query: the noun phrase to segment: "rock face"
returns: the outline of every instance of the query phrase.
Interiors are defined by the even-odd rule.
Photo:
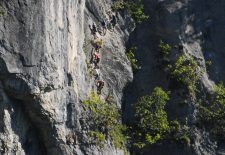
[[[109,140],[103,149],[89,143],[88,132],[88,125],[85,119],[86,115],[83,100],[87,98],[91,91],[96,91],[94,78],[90,73],[89,64],[93,50],[92,42],[94,38],[91,33],[89,27],[94,22],[98,24],[107,17],[106,13],[110,8],[113,0],[1,0],[0,6],[0,153],[4,155],[12,155],[16,154],[23,155],[101,155],[119,155],[125,153],[121,150],[117,150]],[[104,36],[100,36],[104,41],[104,46],[101,50],[102,58],[100,65],[101,76],[106,84],[102,94],[103,99],[112,93],[119,108],[124,101],[123,112],[123,119],[128,122],[133,120],[132,106],[140,96],[147,94],[156,86],[168,87],[168,82],[164,72],[157,68],[157,61],[156,57],[159,40],[162,39],[173,45],[182,45],[184,52],[192,55],[205,72],[201,80],[204,87],[203,92],[211,91],[214,82],[225,81],[223,65],[225,31],[224,27],[225,19],[225,0],[144,0],[146,11],[150,16],[150,21],[141,25],[130,35],[136,25],[126,12],[117,14],[118,23],[113,32],[109,32]],[[208,133],[195,127],[196,108],[194,103],[187,107],[178,108],[174,94],[173,99],[168,107],[169,117],[177,116],[186,121],[193,134],[193,146],[181,147],[175,144],[167,144],[163,146],[159,146],[145,150],[143,154],[164,155],[168,154],[181,155],[221,155],[225,154],[225,147],[210,140]],[[137,54],[142,67],[134,76],[129,62],[125,54],[127,40],[130,45],[139,47]],[[205,64],[209,59],[213,63],[207,75]]]
[[[61,0],[57,1],[51,0],[42,1],[32,0],[12,0],[6,1],[4,0],[0,2],[3,13],[0,18],[0,81],[1,100],[0,109],[0,142],[1,154],[42,155],[47,154],[51,155],[76,154],[123,154],[123,151],[116,150],[110,141],[104,149],[99,149],[97,146],[89,145],[85,120],[84,108],[82,101],[87,98],[88,94],[96,89],[93,76],[90,75],[87,67],[93,47],[91,44],[93,37],[90,32],[88,25],[94,22],[98,22],[107,17],[106,13],[110,8],[111,1],[99,0],[101,1],[85,0]],[[133,24],[131,18],[126,15],[122,16],[118,14],[119,23],[114,32],[107,32],[107,35],[103,37],[105,43],[102,52],[101,71],[101,75],[106,84],[104,92],[101,97],[105,98],[111,92],[117,101],[118,105],[121,105],[122,91],[128,81],[132,80],[132,71],[128,61],[125,55],[125,42],[134,26],[126,28],[128,23]]]

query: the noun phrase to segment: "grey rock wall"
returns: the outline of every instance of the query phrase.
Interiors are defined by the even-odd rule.
[[[98,146],[90,145],[87,134],[88,130],[88,125],[85,121],[86,114],[82,101],[88,97],[88,94],[96,89],[93,76],[90,75],[87,67],[87,63],[90,59],[92,48],[90,41],[94,39],[90,32],[88,25],[94,22],[99,22],[106,17],[106,13],[110,8],[111,0],[105,0],[96,1],[88,0],[46,0],[42,1],[32,0],[2,0],[0,3],[4,13],[0,18],[0,95],[1,99],[0,104],[0,152],[4,155],[18,154],[25,155],[58,155],[91,154],[95,155],[102,154],[112,155],[125,153],[121,150],[116,150],[111,141],[106,143],[105,149],[100,149]],[[125,25],[129,23],[133,24],[129,16],[123,15],[126,20],[123,20],[121,15],[118,14],[119,23],[114,32],[107,32],[107,35],[103,37],[105,43],[102,51],[101,72],[102,78],[106,83],[102,96],[103,100],[109,93],[113,94],[119,107],[121,105],[122,91],[128,81],[132,80],[132,71],[129,63],[125,55],[125,43],[130,31],[133,29],[134,25],[127,29]]]
[[[125,153],[121,150],[116,150],[111,141],[106,142],[104,149],[90,144],[90,140],[87,135],[89,129],[85,107],[82,103],[91,91],[96,91],[94,77],[90,74],[89,63],[93,49],[92,43],[93,37],[88,26],[94,22],[98,25],[103,19],[107,18],[106,12],[110,10],[111,0],[47,0],[40,1],[35,0],[0,0],[0,6],[4,13],[0,15],[0,153],[4,155],[75,155],[121,155]],[[104,46],[101,51],[102,57],[100,64],[101,78],[107,83],[101,96],[104,100],[109,94],[113,94],[119,107],[123,108],[123,122],[133,122],[132,106],[141,95],[148,94],[156,86],[170,87],[164,72],[158,68],[157,52],[159,40],[162,39],[171,44],[176,45],[180,44],[184,47],[183,52],[192,55],[198,62],[204,72],[202,79],[203,92],[211,91],[214,84],[220,81],[224,81],[224,48],[223,44],[224,38],[224,20],[225,2],[221,0],[144,0],[146,11],[150,16],[150,21],[141,25],[130,35],[136,25],[126,12],[117,15],[118,23],[114,32],[109,32],[104,36],[100,36],[104,41]],[[188,106],[180,107],[175,94],[171,94],[172,100],[167,109],[170,118],[177,117],[185,122],[192,133],[193,142],[191,146],[182,146],[170,143],[144,150],[143,154],[164,155],[168,154],[187,155],[195,154],[202,155],[224,155],[224,144],[219,145],[211,140],[207,132],[195,126],[196,114],[196,103],[192,102]],[[142,69],[133,75],[131,67],[125,55],[127,41],[132,45],[138,47],[137,55],[140,60]],[[206,73],[205,61],[211,60],[213,64]],[[121,107],[122,99],[125,104]]]

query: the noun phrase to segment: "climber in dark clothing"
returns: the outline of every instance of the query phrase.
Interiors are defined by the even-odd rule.
[[[112,15],[112,18],[111,23],[114,28],[115,26],[117,21],[116,20],[116,16],[114,15]]]
[[[103,20],[101,23],[102,27],[105,28],[106,28],[106,22]]]
[[[97,38],[97,29],[94,23],[93,23],[92,28],[90,24],[89,27],[91,31],[92,35],[93,33],[94,38]]]
[[[103,31],[104,36],[106,33],[107,27],[106,26],[106,22],[103,20],[101,23]]]
[[[99,39],[95,41],[95,49],[98,53],[99,51],[99,49],[102,48],[103,44],[103,39]]]
[[[97,90],[97,94],[101,95],[99,94],[101,94],[101,90],[103,89],[104,85],[104,81],[100,80],[97,80],[96,82]]]

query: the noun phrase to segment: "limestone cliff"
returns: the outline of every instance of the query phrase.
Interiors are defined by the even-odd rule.
[[[0,124],[0,154],[7,155],[17,154],[22,155],[90,155],[122,155],[125,151],[116,149],[111,141],[107,141],[104,148],[89,144],[88,133],[89,128],[86,118],[85,107],[83,103],[91,91],[96,91],[95,81],[89,70],[89,63],[93,50],[92,40],[94,39],[89,27],[94,22],[98,24],[107,17],[107,13],[111,8],[113,0],[0,0]],[[115,99],[118,107],[123,109],[123,118],[124,122],[132,121],[132,106],[140,96],[147,94],[156,86],[168,87],[169,83],[164,72],[157,67],[157,61],[156,57],[159,39],[162,39],[173,45],[182,45],[184,53],[188,53],[194,57],[204,72],[201,80],[203,93],[212,91],[214,82],[224,81],[223,41],[225,40],[224,15],[225,2],[221,0],[143,0],[146,12],[150,17],[149,21],[138,26],[133,33],[135,23],[127,12],[121,12],[116,14],[118,22],[113,32],[107,31],[106,36],[100,36],[104,41],[104,45],[101,51],[102,56],[100,64],[101,77],[106,83],[101,96],[104,100],[111,93]],[[173,143],[169,143],[144,150],[143,154],[164,155],[170,154],[177,155],[218,155],[225,154],[224,144],[219,145],[210,139],[209,133],[203,129],[198,128],[195,124],[197,110],[195,102],[183,107],[179,107],[175,94],[171,93],[172,99],[167,108],[169,118],[178,117],[184,121],[192,133],[193,139],[191,146],[181,146]],[[142,68],[133,75],[131,65],[125,54],[127,44],[138,47],[137,55]],[[210,70],[207,74],[205,62],[210,59],[213,63]]]
[[[91,40],[94,40],[89,29],[88,25],[102,20],[110,8],[111,1],[75,0],[62,0],[56,1],[52,0],[42,1],[13,0],[7,1],[4,0],[0,2],[4,14],[0,18],[0,45],[1,61],[0,63],[1,77],[0,132],[0,142],[1,154],[34,154],[38,155],[45,154],[57,155],[68,154],[121,154],[121,151],[116,151],[113,146],[109,143],[105,150],[100,150],[96,147],[87,144],[88,139],[85,127],[85,116],[83,116],[83,101],[95,87],[94,78],[89,73],[86,61],[89,61],[92,50]],[[102,53],[102,61],[101,74],[106,83],[102,97],[105,98],[111,91],[119,104],[121,106],[122,90],[127,82],[132,79],[132,71],[128,61],[125,55],[125,42],[128,37],[130,30],[126,29],[126,25],[131,20],[126,21],[120,15],[117,17],[121,19],[119,25],[114,32],[107,33],[104,37],[105,44]]]

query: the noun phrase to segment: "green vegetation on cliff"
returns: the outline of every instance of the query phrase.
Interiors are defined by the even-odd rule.
[[[179,57],[174,66],[172,69],[171,75],[179,82],[187,88],[190,94],[195,95],[196,89],[197,91],[197,86],[196,86],[198,82],[199,78],[198,67],[198,65],[195,60],[191,57],[189,57],[189,58],[184,55],[183,55]]]
[[[171,51],[172,47],[168,44],[161,40],[160,41],[159,46],[161,53],[162,51],[163,58],[168,58],[169,55]]]
[[[164,91],[161,87],[156,87],[150,95],[146,95],[140,98],[136,104],[135,105],[135,122],[132,126],[131,129],[129,136],[131,137],[131,142],[134,147],[134,148],[138,150],[161,142],[170,141],[186,145],[190,145],[191,142],[189,133],[188,129],[177,120],[171,121],[169,121],[167,117],[167,113],[165,110],[165,106],[167,102],[168,102],[170,98],[169,96],[169,92]]]
[[[225,88],[223,84],[222,83],[220,84],[215,86],[215,96],[214,96],[209,104],[204,104],[200,105],[199,112],[200,110],[199,115],[200,121],[205,127],[206,123],[208,125],[206,126],[214,137],[216,139],[220,141],[225,141]]]
[[[149,16],[147,16],[144,12],[144,6],[142,2],[142,0],[117,0],[117,2],[116,0],[112,6],[112,10],[115,11],[119,11],[124,10],[126,9],[131,15],[135,21],[135,22],[140,24],[141,23],[147,20],[148,20]]]
[[[192,56],[188,55],[188,56],[183,54],[180,56],[178,58],[175,62],[172,62],[170,59],[170,55],[173,48],[172,46],[160,40],[159,46],[162,65],[162,66],[166,72],[167,71],[170,76],[170,78],[172,78],[181,86],[183,86],[189,91],[187,92],[193,96],[197,95],[196,94],[197,89],[197,85],[199,81],[201,73],[199,69],[199,67],[197,63]],[[177,49],[175,50],[174,48],[174,51],[177,51]]]
[[[222,83],[215,86],[214,93],[212,94],[208,94],[208,98],[204,98],[199,90],[201,89],[198,83],[199,83],[202,72],[193,57],[182,54],[173,64],[169,57],[171,53],[172,46],[161,41],[160,42],[159,47],[160,49],[163,67],[167,71],[171,78],[175,79],[179,84],[180,86],[184,86],[188,90],[187,94],[191,94],[194,98],[196,102],[199,101],[199,128],[206,127],[216,141],[225,141],[225,89]],[[171,130],[170,134],[175,140],[183,143],[190,144],[191,140],[190,140],[188,131],[183,130],[183,131],[175,127]],[[206,61],[206,67],[208,68],[212,65],[212,61]],[[176,48],[172,50],[177,51]]]
[[[136,57],[135,53],[137,49],[137,47],[131,47],[131,49],[130,47],[126,53],[126,55],[128,59],[131,63],[131,65],[134,71],[135,71],[141,68],[141,67],[138,63],[138,61]]]
[[[168,92],[165,92],[162,88],[158,87],[156,87],[151,94],[152,95],[147,95],[140,98],[135,107],[136,126],[133,127],[133,132],[134,146],[141,148],[147,145],[151,145],[164,138],[165,134],[165,133],[169,131],[169,124],[167,118],[167,114],[164,109],[166,104],[169,99],[169,97]]]
[[[1,5],[0,7],[0,17],[5,15],[5,12],[3,7]]]
[[[121,116],[119,111],[117,108],[115,103],[111,100],[103,101],[100,97],[100,96],[93,92],[89,95],[89,99],[84,101],[85,106],[87,107],[91,114],[91,131],[89,132],[89,136],[92,137],[94,143],[95,143],[100,146],[103,146],[105,141],[108,139],[112,140],[116,148],[125,149],[126,140],[127,138],[123,134],[126,128],[120,123],[120,120]]]
[[[161,40],[160,39],[159,48],[159,55],[161,59],[161,64],[165,71],[166,71],[170,70],[171,66],[170,56],[172,48],[170,45]]]

